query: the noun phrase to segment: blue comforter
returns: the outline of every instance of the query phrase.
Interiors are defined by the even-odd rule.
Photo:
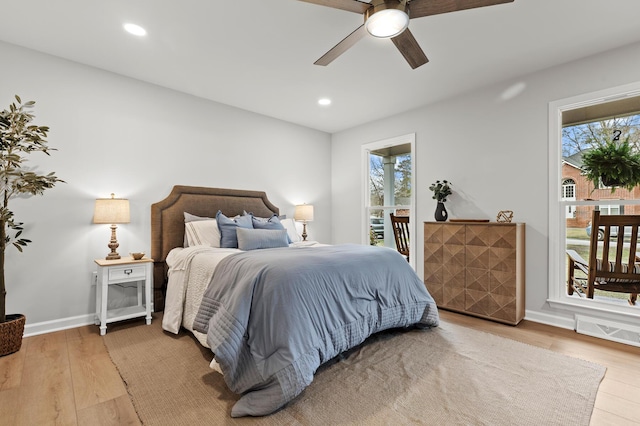
[[[439,319],[435,303],[422,282],[402,255],[391,249],[357,245],[338,245],[334,246],[298,248],[292,247],[249,251],[228,256],[217,266],[194,323],[194,329],[207,334],[207,341],[223,371],[226,383],[232,391],[242,395],[231,411],[233,417],[266,415],[278,409],[295,397],[312,382],[314,373],[319,366],[344,351],[361,343],[371,334],[390,328],[415,326],[426,327],[437,326]]]

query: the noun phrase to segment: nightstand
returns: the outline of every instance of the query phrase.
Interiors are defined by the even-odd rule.
[[[153,259],[147,258],[136,260],[129,257],[115,260],[95,259],[95,263],[98,265],[96,295],[96,325],[100,325],[100,335],[105,335],[107,330],[107,324],[112,322],[145,316],[147,325],[151,324],[152,318],[151,314],[152,310],[151,291],[153,284],[152,271]],[[137,305],[114,309],[107,309],[109,287],[114,284],[133,283],[137,283]],[[143,286],[144,288],[144,301],[143,298]]]

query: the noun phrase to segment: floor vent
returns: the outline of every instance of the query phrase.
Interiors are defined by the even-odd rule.
[[[630,325],[613,321],[586,316],[576,315],[576,332],[591,336],[640,347],[640,327]]]

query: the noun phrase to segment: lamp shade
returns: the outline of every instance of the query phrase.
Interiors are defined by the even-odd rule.
[[[294,219],[300,221],[314,221],[314,209],[313,205],[305,204],[300,205],[296,205],[294,213]]]
[[[115,224],[130,223],[130,215],[129,200],[125,199],[115,198],[113,193],[110,198],[100,199],[96,199],[95,204],[93,220],[93,224]]]

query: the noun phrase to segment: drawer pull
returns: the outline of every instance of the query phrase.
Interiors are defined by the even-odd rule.
[[[125,269],[124,272],[125,275],[128,275],[132,274],[133,270],[131,269]]]

